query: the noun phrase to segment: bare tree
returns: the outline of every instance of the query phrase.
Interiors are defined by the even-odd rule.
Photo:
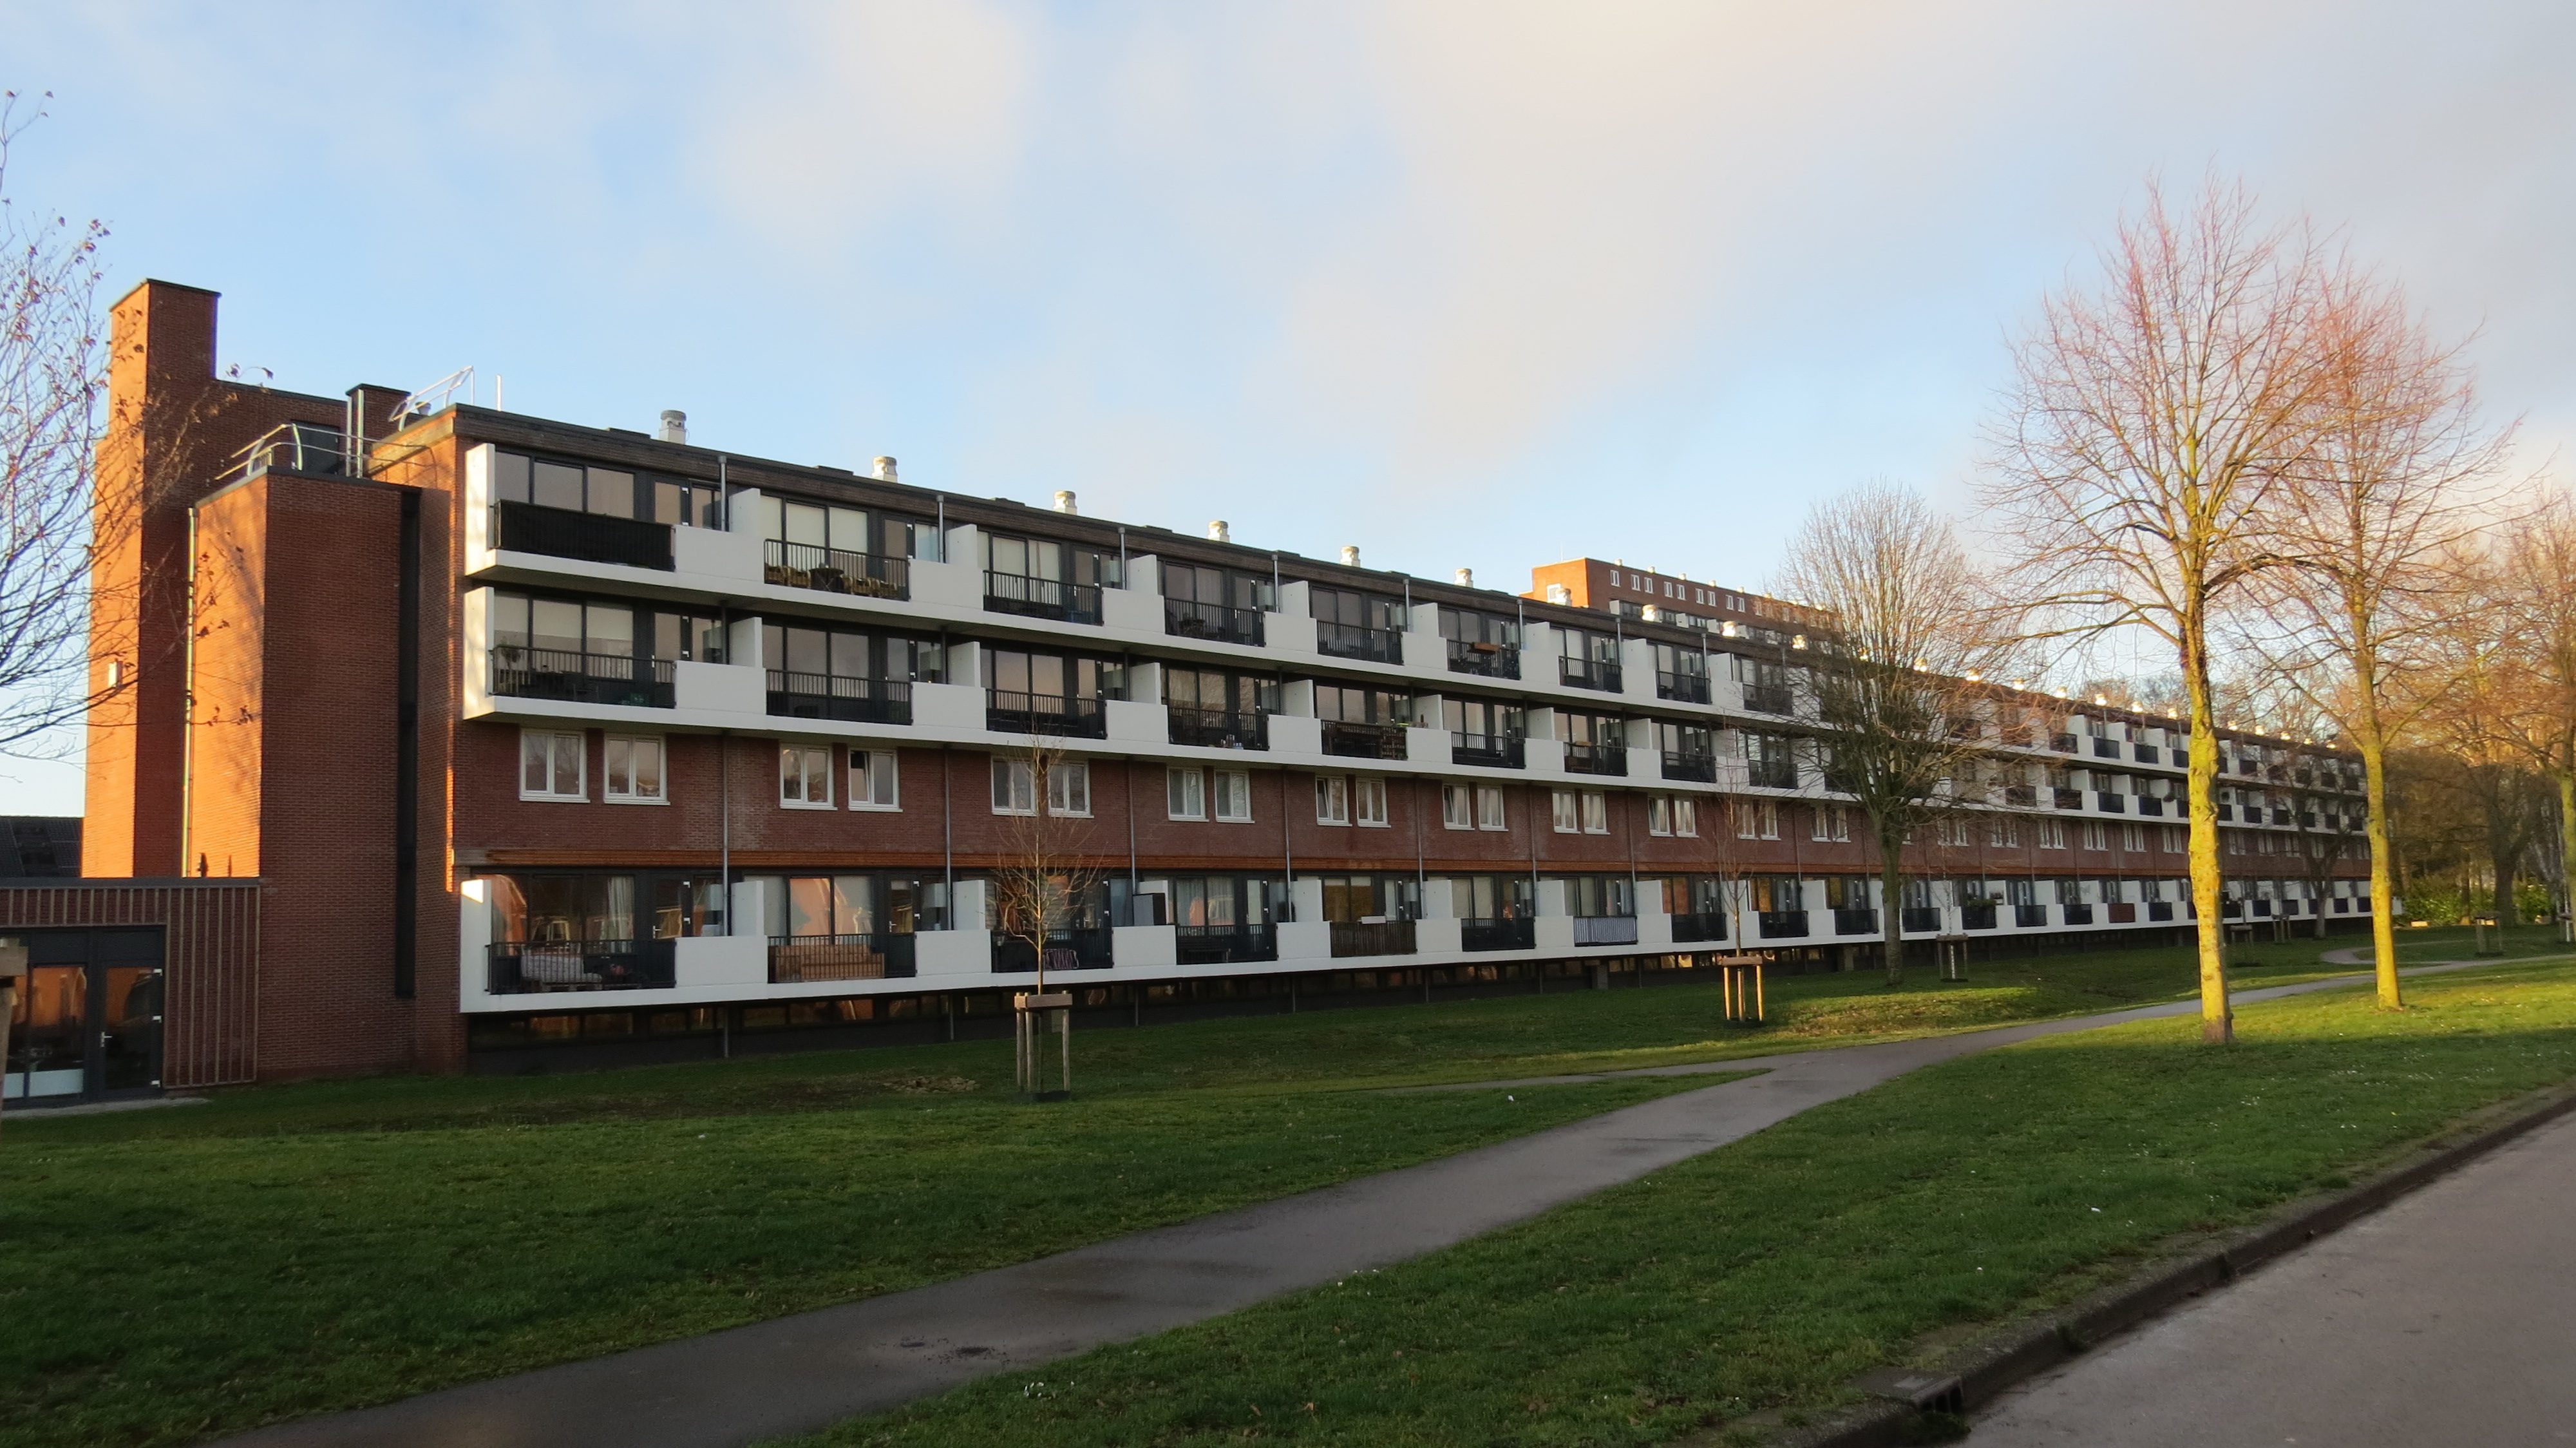
[[[2259,229],[2247,191],[2213,184],[2186,216],[2175,217],[2152,185],[2143,211],[2121,223],[2096,289],[2055,294],[2015,349],[2017,379],[1992,436],[1994,466],[1983,487],[2009,568],[2004,584],[2029,638],[2077,639],[2140,629],[2172,649],[2183,685],[2189,733],[2188,815],[2205,1040],[2232,1040],[2220,907],[2221,881],[2214,803],[2217,745],[2210,699],[2214,615],[2267,559],[2267,524],[2278,490],[2309,449],[2320,377],[2313,344],[2324,263],[2305,227]]]
[[[2514,605],[2502,602],[2483,607],[2472,601],[2446,615],[2440,626],[2439,666],[2407,676],[2404,686],[2425,696],[2419,728],[2425,742],[2449,758],[2454,767],[2437,772],[2432,779],[2455,794],[2478,823],[2492,889],[2492,907],[2500,923],[2513,918],[2513,881],[2544,825],[2545,797],[2533,765],[2547,763],[2552,741],[2566,724],[2549,718],[2542,703],[2547,691],[2533,678],[2528,650],[2514,628]],[[2507,575],[2511,554],[2501,553],[2465,563],[2473,597],[2502,595],[2520,586]]]
[[[2509,541],[2472,574],[2475,585],[2506,625],[2500,632],[2515,666],[2515,688],[2501,720],[2508,739],[2554,786],[2558,834],[2556,904],[2561,916],[2576,914],[2576,499],[2559,490],[2531,515],[2515,523]]]
[[[2363,817],[2351,813],[2343,761],[2302,755],[2270,780],[2286,798],[2300,831],[2294,844],[2314,911],[2312,932],[2321,940],[2327,932],[2325,901],[2338,862],[2355,852],[2356,836],[2365,834],[2371,822],[2384,821],[2385,797]],[[2326,664],[2312,664],[2303,670],[2268,667],[2219,691],[2229,707],[2251,718],[2263,733],[2304,744],[2332,741],[2355,706],[2348,700],[2353,683]],[[2372,909],[2383,914],[2389,912],[2394,870],[2392,862],[2386,868],[2391,880],[2380,881],[2375,870]]]
[[[2482,524],[2484,483],[2499,471],[2512,433],[2480,422],[2474,384],[2455,347],[2434,341],[2395,288],[2360,278],[2334,277],[2317,311],[2312,345],[2322,366],[2311,402],[2314,427],[2309,447],[2274,493],[2273,546],[2288,564],[2256,574],[2240,619],[2242,640],[2268,663],[2270,679],[2305,696],[2305,710],[2276,697],[2272,713],[2315,714],[2362,757],[2372,878],[2372,929],[2379,1005],[2392,1010],[2402,1004],[2393,926],[2393,852],[2387,826],[2389,750],[2433,695],[2397,682],[2439,668],[2442,626],[2464,603],[2453,561]]]
[[[1034,995],[1045,995],[1049,954],[1091,924],[1103,875],[1093,843],[1090,764],[1068,755],[1059,743],[1035,734],[1024,748],[995,754],[995,804],[1007,822],[1000,862],[988,877],[997,929],[1005,939],[1029,948],[1036,973]],[[1038,1091],[1033,1061],[1023,1061],[1023,1090]]]
[[[105,396],[107,351],[98,299],[103,224],[21,212],[7,193],[9,147],[43,111],[21,116],[21,97],[0,93],[0,261],[0,547],[0,755],[40,750],[50,733],[85,716],[96,691],[87,666],[95,470]]]
[[[1977,681],[1998,665],[1978,584],[1948,523],[1911,492],[1874,483],[1816,505],[1788,552],[1778,590],[1831,617],[1807,669],[1828,756],[1827,786],[1850,795],[1869,821],[1879,854],[1885,970],[1890,984],[1902,983],[1901,919],[1905,848],[1918,831],[1963,807],[1960,778],[1973,776],[1986,748],[1977,711],[1986,687]]]

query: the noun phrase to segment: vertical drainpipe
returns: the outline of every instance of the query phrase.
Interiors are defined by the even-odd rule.
[[[718,736],[719,759],[720,895],[724,933],[728,938],[736,933],[731,893],[730,834],[731,797],[729,784],[730,766],[730,730],[720,730]]]

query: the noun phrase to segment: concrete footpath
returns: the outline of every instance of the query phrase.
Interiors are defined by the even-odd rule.
[[[2197,1011],[2196,999],[1949,1036],[1607,1074],[1681,1076],[1755,1070],[1764,1074],[1648,1102],[1455,1156],[918,1289],[258,1431],[227,1442],[282,1448],[730,1448],[882,1411],[990,1374],[1018,1370],[1242,1309],[1268,1298],[1433,1252],[1735,1141],[1824,1102],[1855,1094],[1923,1066],[2038,1037]],[[2340,978],[2238,993],[2240,1003],[2354,984]],[[1489,1084],[1500,1086],[1606,1079],[1590,1075]]]
[[[1971,1442],[1991,1448],[2146,1448],[2150,1445],[2335,1445],[2339,1448],[2416,1448],[2416,1444],[2576,1444],[2576,1232],[2569,1229],[2568,1206],[2576,1201],[2576,1117],[2565,1117],[2232,1284],[2003,1396],[1974,1422]]]

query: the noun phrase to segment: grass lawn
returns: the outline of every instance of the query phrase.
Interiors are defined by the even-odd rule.
[[[2466,925],[2398,929],[2396,937],[2400,962],[2411,964],[2425,961],[2473,958],[2477,933]],[[2490,950],[2501,950],[2500,958],[2529,958],[2568,954],[2576,948],[2561,942],[2556,925],[2525,924],[2486,931]],[[2367,936],[2339,939],[2334,943],[2368,947]]]
[[[2288,1198],[2334,1184],[2475,1108],[2576,1075],[2576,966],[2518,965],[2414,982],[2409,1011],[2381,1014],[2358,989],[2247,1006],[2235,1048],[2202,1048],[2190,1017],[2057,1037],[1951,1062],[1814,1110],[1744,1141],[1460,1247],[1195,1326],[959,1391],[808,1440],[810,1444],[1169,1445],[1264,1440],[1341,1444],[1660,1444],[1767,1410],[1807,1411],[1837,1402],[1849,1375],[1904,1355],[1927,1334],[1997,1321],[2078,1295],[2161,1245],[2247,1221]]]
[[[2192,990],[2188,951],[2160,949],[1978,963],[1967,984],[1884,987],[1869,973],[1782,978],[1771,989],[1772,1028],[1750,1033],[1724,1027],[1716,990],[1678,986],[1311,1013],[1082,1034],[1077,1041],[1077,1101],[1038,1109],[1009,1102],[1007,1042],[825,1053],[540,1078],[387,1079],[228,1091],[204,1107],[84,1117],[8,1119],[0,1160],[0,1322],[44,1327],[0,1334],[0,1443],[168,1444],[908,1287],[1438,1156],[1681,1088],[1699,1080],[1623,1082],[1531,1092],[1390,1097],[1354,1088],[1651,1065],[1957,1029],[2166,999]],[[2246,986],[2320,974],[2315,941],[2256,948]]]

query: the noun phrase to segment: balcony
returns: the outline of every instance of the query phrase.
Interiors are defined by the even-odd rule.
[[[1256,647],[1264,642],[1263,612],[1256,608],[1235,607],[1166,597],[1164,601],[1166,632],[1170,636]]]
[[[1403,630],[1391,628],[1376,628],[1319,620],[1316,624],[1318,652],[1329,657],[1400,665],[1402,661]]]
[[[2232,804],[2221,801],[2214,806],[2215,818],[2220,821],[2232,821],[2234,817],[2234,808]]]
[[[985,607],[987,611],[1091,625],[1102,622],[1101,587],[989,570],[985,572]]]
[[[2049,924],[2046,906],[2034,904],[2019,904],[2014,907],[2016,927],[2026,929],[2043,928]]]
[[[2154,922],[2171,922],[2174,918],[2174,906],[2172,902],[2152,901],[2146,904],[2147,920]]]
[[[2053,791],[2053,805],[2055,809],[2065,811],[2080,810],[2083,806],[2083,795],[2081,791],[2056,787]]]
[[[988,690],[987,727],[992,732],[1086,738],[1105,738],[1107,720],[1099,698],[1069,698],[1012,691]]]
[[[903,978],[915,976],[915,937],[907,932],[827,936],[774,936],[769,938],[769,981],[774,984],[786,984]]]
[[[583,942],[495,942],[487,948],[488,988],[492,994],[517,994],[573,991],[666,988],[675,985],[675,946],[671,940],[602,940]]]
[[[1623,669],[1619,663],[1606,660],[1560,657],[1560,683],[1569,687],[1617,693],[1623,689]]]
[[[768,584],[864,597],[901,600],[909,597],[909,560],[905,558],[842,550],[772,539],[768,541],[764,577]]]
[[[2007,785],[2004,789],[2004,803],[2009,807],[2031,808],[2036,806],[2036,790],[2034,786],[2024,785]]]
[[[2138,918],[2138,906],[2133,903],[2114,903],[2107,906],[2107,921],[2111,924],[2134,924]]]
[[[1264,750],[1268,748],[1267,714],[1259,711],[1248,713],[1197,708],[1185,705],[1173,705],[1166,708],[1169,716],[1168,737],[1176,745],[1229,749]]]
[[[1783,789],[1797,789],[1799,782],[1797,767],[1793,760],[1781,759],[1753,759],[1747,761],[1747,782],[1750,786]]]
[[[1624,745],[1596,743],[1568,743],[1564,751],[1564,769],[1570,773],[1606,776],[1624,776],[1627,772],[1627,751]]]
[[[2126,808],[2126,796],[2106,791],[2098,791],[2095,796],[2097,810],[2106,813],[2124,813]]]
[[[2123,756],[2120,741],[2105,737],[2096,737],[2093,741],[2093,753],[2096,757],[2108,759],[2118,759]]]
[[[1878,910],[1868,907],[1838,908],[1833,911],[1836,935],[1858,935],[1875,933],[1878,929]]]
[[[664,708],[674,707],[674,667],[671,661],[504,645],[493,648],[490,663],[491,690],[495,695],[593,704]]]
[[[2151,796],[2138,796],[2137,801],[2139,815],[2150,817],[2162,817],[2166,812],[2164,799]]]
[[[1329,921],[1330,953],[1334,958],[1414,954],[1416,949],[1416,922],[1408,920]]]
[[[2134,761],[2143,763],[2156,764],[2161,763],[2161,750],[2156,746],[2144,743],[2136,743],[2132,745]]]
[[[1657,695],[1658,699],[1705,704],[1713,701],[1709,680],[1703,675],[1659,671],[1657,675]]]
[[[1963,903],[1960,907],[1962,930],[1991,930],[1997,928],[1997,905],[1991,901]]]
[[[2062,905],[2064,923],[2070,926],[2087,925],[2095,924],[2095,913],[2093,905],[2077,903]]]
[[[1257,925],[1181,925],[1176,927],[1176,961],[1183,965],[1204,965],[1277,960],[1277,938],[1271,930]]]
[[[1637,920],[1632,916],[1577,916],[1572,918],[1574,944],[1578,946],[1634,945],[1639,937]]]
[[[1808,934],[1807,912],[1803,910],[1774,910],[1757,912],[1757,931],[1760,937],[1767,939],[1794,938],[1803,937]]]
[[[774,669],[768,671],[767,711],[771,716],[903,725],[912,722],[911,685],[908,681],[841,677]]]
[[[1748,683],[1743,686],[1743,706],[1747,711],[1784,716],[1793,713],[1794,695],[1789,685],[1771,683]]]
[[[1401,760],[1408,756],[1404,726],[1397,724],[1361,723],[1326,720],[1321,723],[1322,748],[1326,754],[1364,759]]]
[[[1670,919],[1671,939],[1676,943],[1704,943],[1724,938],[1726,922],[1723,911],[1707,911],[1672,915]]]
[[[1470,951],[1528,950],[1535,948],[1534,920],[1527,918],[1492,920],[1462,920],[1461,925],[1462,950]]]
[[[2275,825],[2289,825],[2293,823],[2294,816],[2291,810],[2284,808],[2274,808],[2271,812],[2271,822]]]
[[[1112,963],[1112,931],[1106,927],[1062,931],[1046,937],[1045,968],[1049,973],[1109,968]],[[1036,970],[1036,955],[1027,939],[996,933],[992,944],[992,967],[995,973],[1026,973]]]
[[[1452,764],[1517,769],[1524,767],[1525,757],[1524,741],[1518,736],[1455,732],[1452,736]]]
[[[1940,913],[1937,907],[1919,906],[1907,906],[1901,910],[1900,927],[1902,932],[1913,934],[1937,933],[1940,927]]]
[[[2189,762],[2189,753],[2187,749],[2181,748],[2169,749],[2171,765],[2175,767],[2187,767]]]
[[[496,505],[495,545],[502,550],[668,571],[673,568],[672,529],[669,525],[504,500]]]
[[[1447,641],[1448,668],[1450,672],[1496,678],[1515,679],[1520,678],[1520,663],[1518,651],[1495,642],[1451,639]]]
[[[2050,748],[2056,752],[2075,753],[2079,751],[2078,737],[2071,733],[2057,733],[2051,737]]]
[[[1678,751],[1668,750],[1662,752],[1662,774],[1666,780],[1714,783],[1717,777],[1717,762],[1713,752]]]

